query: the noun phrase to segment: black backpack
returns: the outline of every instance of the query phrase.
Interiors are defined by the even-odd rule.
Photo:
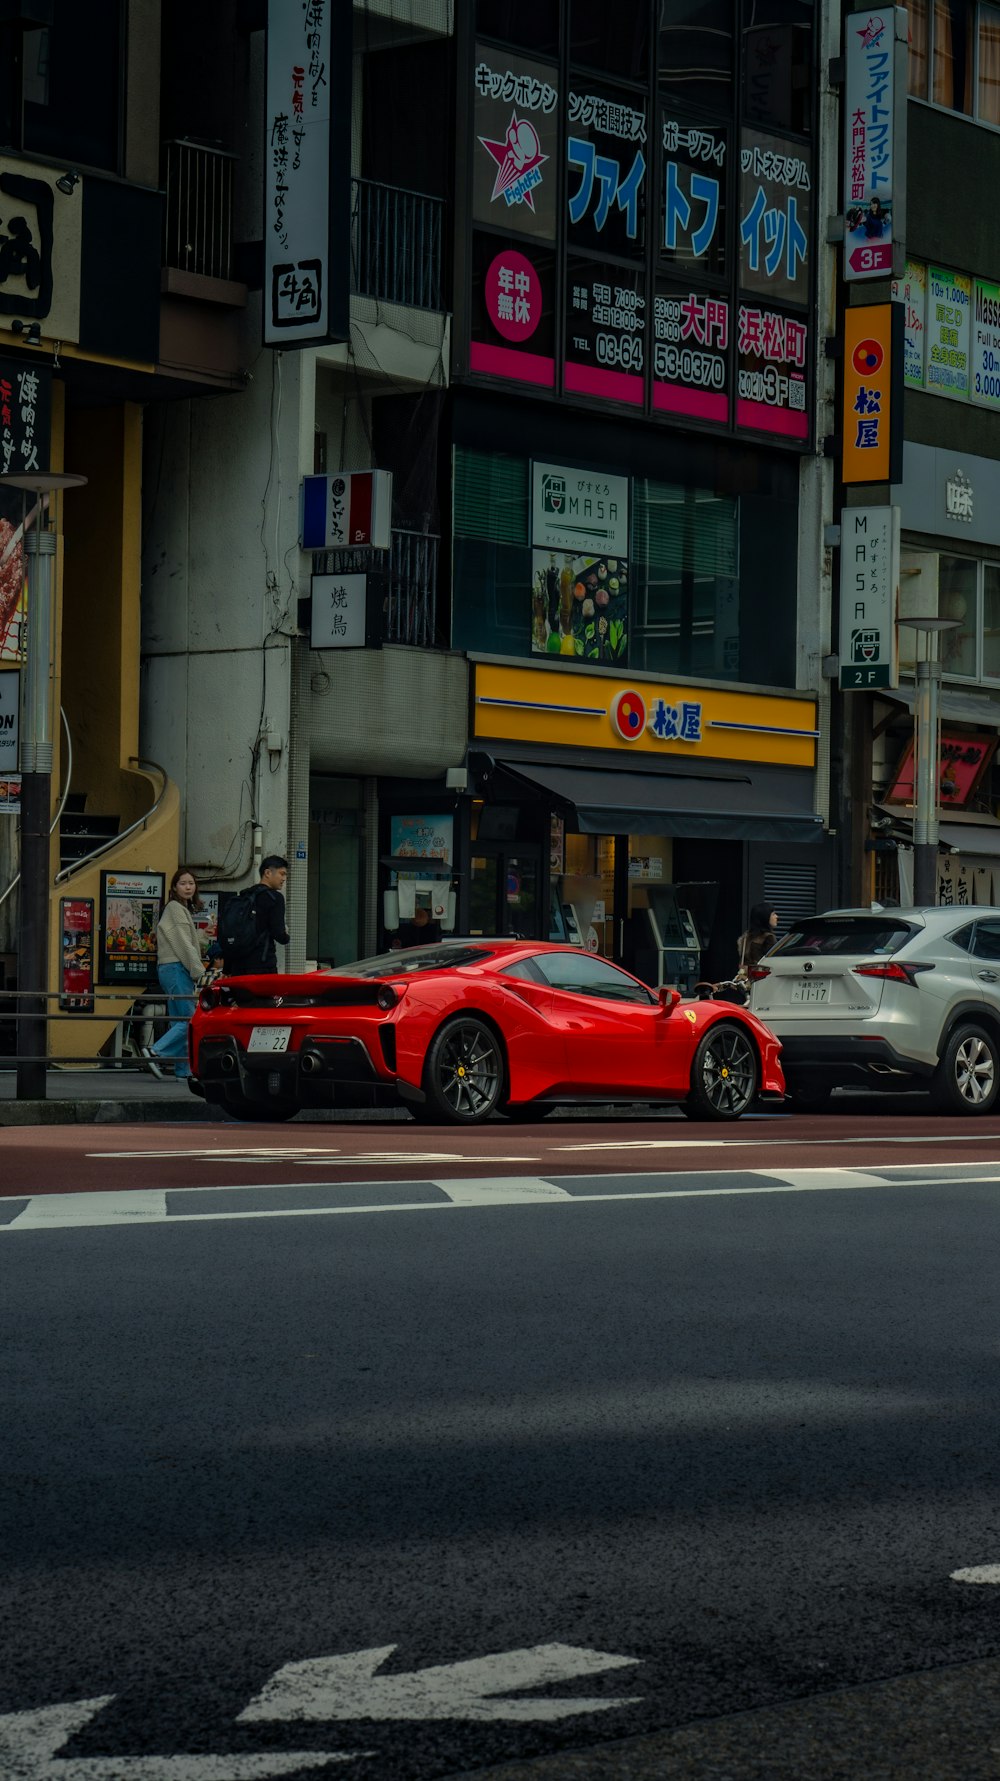
[[[257,924],[256,900],[258,885],[240,893],[231,899],[225,911],[219,918],[218,936],[222,951],[225,972],[238,971],[250,964],[259,964],[262,956],[262,938]]]

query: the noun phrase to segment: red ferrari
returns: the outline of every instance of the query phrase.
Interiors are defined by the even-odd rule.
[[[388,954],[329,970],[293,975],[222,978],[202,993],[189,1031],[193,1090],[240,1120],[281,1120],[304,1108],[405,1104],[418,1120],[474,1125],[498,1111],[513,1119],[539,1118],[558,1102],[675,1103],[694,1118],[738,1119],[759,1095],[781,1099],[785,1091],[777,1037],[747,1009],[715,1000],[683,1001],[673,988],[655,993],[621,969],[578,948],[508,939],[462,939]]]

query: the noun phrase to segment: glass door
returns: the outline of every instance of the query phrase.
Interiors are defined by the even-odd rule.
[[[472,854],[470,866],[469,931],[471,935],[509,936],[525,939],[540,938],[539,890],[541,871],[541,858],[539,849],[511,846],[483,849]]]

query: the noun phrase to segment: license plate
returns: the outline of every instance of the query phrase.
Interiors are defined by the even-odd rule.
[[[800,1003],[817,1003],[829,1001],[829,984],[824,981],[811,981],[807,980],[792,983],[790,1001]]]
[[[282,1052],[287,1051],[292,1030],[291,1026],[269,1025],[271,1026],[255,1026],[252,1030],[248,1045],[248,1052]]]

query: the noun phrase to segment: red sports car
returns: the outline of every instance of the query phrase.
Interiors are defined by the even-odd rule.
[[[579,948],[507,939],[463,939],[388,954],[329,970],[300,974],[223,978],[202,993],[190,1029],[192,1088],[239,1119],[283,1120],[303,1108],[404,1103],[418,1119],[473,1125],[498,1111],[513,1119],[539,1117],[559,1102],[674,1102],[693,1117],[737,1119],[758,1096],[782,1098],[785,1088],[776,1036],[747,1009],[715,1000],[682,1001],[676,989],[655,992],[616,966]]]

